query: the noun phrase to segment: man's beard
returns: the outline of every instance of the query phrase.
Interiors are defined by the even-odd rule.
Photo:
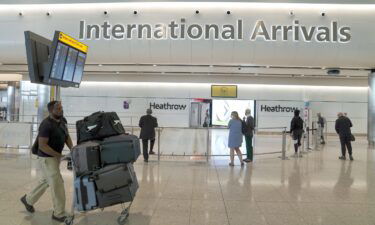
[[[56,120],[60,120],[63,116],[63,114],[59,115],[53,114],[52,115]]]

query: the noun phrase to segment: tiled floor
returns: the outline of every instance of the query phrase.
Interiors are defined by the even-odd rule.
[[[135,165],[140,187],[130,212],[130,216],[127,224],[136,225],[235,225],[375,225],[375,150],[368,149],[364,138],[359,138],[354,144],[354,162],[337,160],[339,153],[339,144],[337,138],[332,137],[324,148],[304,155],[301,159],[291,158],[283,162],[275,156],[260,159],[242,168],[238,166],[231,168],[227,166],[228,158],[213,158],[210,162],[185,160],[153,162],[145,165],[140,159]],[[18,199],[35,185],[38,172],[35,163],[25,151],[1,149],[0,154],[0,225],[37,225],[58,224],[51,221],[52,205],[49,192],[35,206],[37,211],[32,215],[27,213]],[[116,220],[121,210],[121,206],[114,206],[103,211],[98,210],[76,216],[75,224],[80,225],[93,224],[104,225],[117,224]],[[67,205],[68,211],[72,196],[72,173],[62,166],[68,200]]]

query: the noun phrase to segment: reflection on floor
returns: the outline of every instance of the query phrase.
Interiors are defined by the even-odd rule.
[[[277,158],[258,159],[242,168],[238,166],[232,168],[228,167],[228,157],[215,157],[208,162],[188,160],[182,161],[152,161],[146,165],[140,159],[135,165],[140,187],[130,213],[128,225],[198,225],[202,224],[223,225],[360,225],[375,225],[375,151],[367,149],[365,138],[359,138],[353,143],[355,162],[337,160],[339,153],[339,143],[337,138],[331,138],[321,150],[305,154],[303,158],[294,158],[284,161]],[[27,152],[8,149],[0,149],[0,224],[9,225],[43,225],[56,224],[51,221],[52,203],[48,191],[35,206],[37,211],[32,215],[27,213],[18,199],[36,184],[36,177],[39,173],[35,164],[35,160],[31,160]],[[93,224],[102,225],[115,225],[122,206],[114,206],[103,211],[98,210],[77,216],[75,225]],[[68,200],[67,206],[70,205],[72,193],[72,173],[62,166]]]

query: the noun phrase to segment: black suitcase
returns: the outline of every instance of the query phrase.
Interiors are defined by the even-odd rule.
[[[132,202],[134,199],[137,191],[139,187],[136,175],[133,168],[132,164],[127,164],[128,169],[127,172],[131,178],[129,181],[132,181],[125,186],[124,186],[117,189],[106,192],[104,192],[97,190],[96,193],[97,199],[97,203],[99,208],[103,208],[114,205],[128,202]]]
[[[105,165],[123,163],[135,162],[140,154],[140,142],[138,137],[134,135],[128,135],[122,134],[124,135],[120,135],[109,137],[104,139],[100,142],[101,146],[101,154],[100,156],[102,165]]]
[[[79,176],[83,174],[87,174],[92,171],[96,171],[102,167],[100,159],[100,144],[96,142],[93,142],[89,141],[91,142],[86,142],[78,145],[74,147],[71,153],[73,164],[76,174],[76,176]]]
[[[118,116],[115,112],[96,112],[91,115],[86,117],[82,120],[76,121],[77,139],[77,143],[79,144],[85,141],[94,140],[101,140],[103,138],[126,133]]]
[[[101,192],[107,192],[127,186],[132,183],[133,175],[130,173],[134,173],[133,165],[130,163],[128,164],[124,164],[110,165],[103,168],[97,171],[93,172],[91,176],[95,183],[98,191]]]

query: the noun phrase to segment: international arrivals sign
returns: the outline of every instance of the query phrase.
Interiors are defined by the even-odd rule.
[[[348,43],[352,40],[351,27],[341,24],[337,21],[331,21],[329,25],[307,25],[299,20],[294,20],[289,24],[270,23],[263,20],[258,20],[251,24],[245,24],[243,20],[239,19],[234,24],[219,24],[211,23],[207,24],[195,23],[189,23],[186,19],[182,18],[179,20],[174,20],[167,23],[157,23],[153,24],[145,23],[131,23],[127,24],[117,23],[112,23],[104,20],[103,24],[92,24],[82,19],[79,24],[79,39],[84,40],[122,40],[135,39],[158,40],[181,40],[185,39],[198,40],[202,39],[207,40],[244,40],[255,41],[259,40],[270,41],[318,42],[319,43]]]

